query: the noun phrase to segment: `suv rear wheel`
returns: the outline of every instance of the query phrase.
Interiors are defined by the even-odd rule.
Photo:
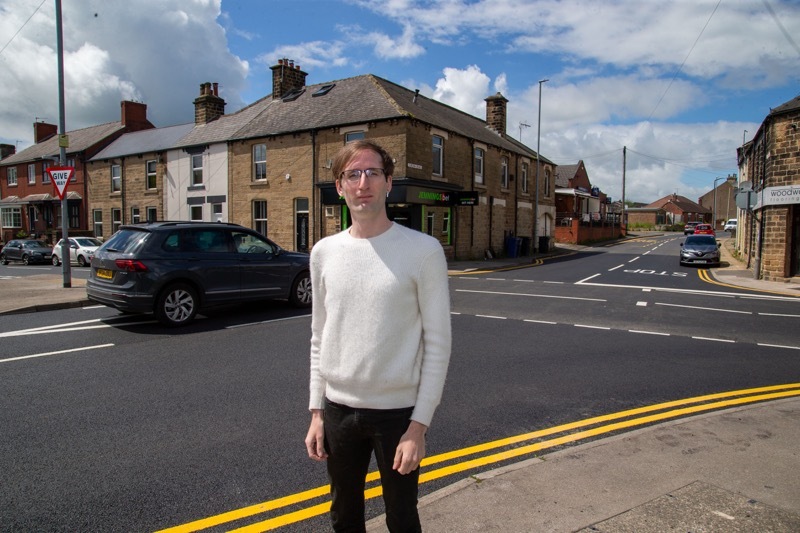
[[[289,299],[290,304],[296,307],[309,307],[312,302],[312,286],[309,272],[304,272],[296,277],[292,284]]]
[[[161,293],[156,304],[154,311],[156,317],[158,321],[167,326],[173,327],[185,325],[192,321],[197,314],[199,303],[197,292],[194,288],[185,283],[175,283],[166,287]]]

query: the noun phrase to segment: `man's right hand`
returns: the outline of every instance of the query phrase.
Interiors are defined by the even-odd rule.
[[[309,429],[305,441],[306,446],[309,457],[314,460],[321,461],[325,460],[328,456],[325,450],[324,445],[323,411],[320,409],[312,409],[311,412],[312,417]]]

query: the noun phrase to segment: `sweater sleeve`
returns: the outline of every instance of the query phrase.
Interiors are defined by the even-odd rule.
[[[446,260],[440,245],[436,242],[436,249],[427,256],[420,266],[417,288],[422,323],[423,349],[420,381],[415,408],[410,418],[429,427],[436,408],[440,402],[450,359],[452,338],[451,331],[450,302]]]
[[[310,344],[310,388],[309,409],[323,409],[326,386],[325,380],[320,373],[320,359],[322,335],[326,319],[325,303],[325,289],[322,279],[322,262],[320,258],[323,246],[319,243],[312,250],[310,260],[310,269],[312,285],[312,319],[311,328],[312,334]]]

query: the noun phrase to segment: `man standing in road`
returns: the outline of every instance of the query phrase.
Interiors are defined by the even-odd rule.
[[[311,270],[313,299],[310,362],[310,401],[311,421],[305,444],[310,458],[327,462],[332,498],[331,515],[334,531],[364,531],[364,481],[373,451],[380,473],[388,529],[393,532],[421,531],[417,508],[419,465],[425,454],[425,434],[442,394],[451,351],[451,331],[447,263],[438,240],[390,221],[385,204],[392,185],[393,160],[382,147],[364,140],[346,144],[334,158],[332,169],[338,192],[344,198],[352,216],[351,228],[319,241],[311,251]]]

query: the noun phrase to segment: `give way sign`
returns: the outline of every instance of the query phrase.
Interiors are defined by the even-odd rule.
[[[74,174],[74,167],[51,167],[46,170],[50,176],[58,195],[59,199],[63,200],[67,185]]]

